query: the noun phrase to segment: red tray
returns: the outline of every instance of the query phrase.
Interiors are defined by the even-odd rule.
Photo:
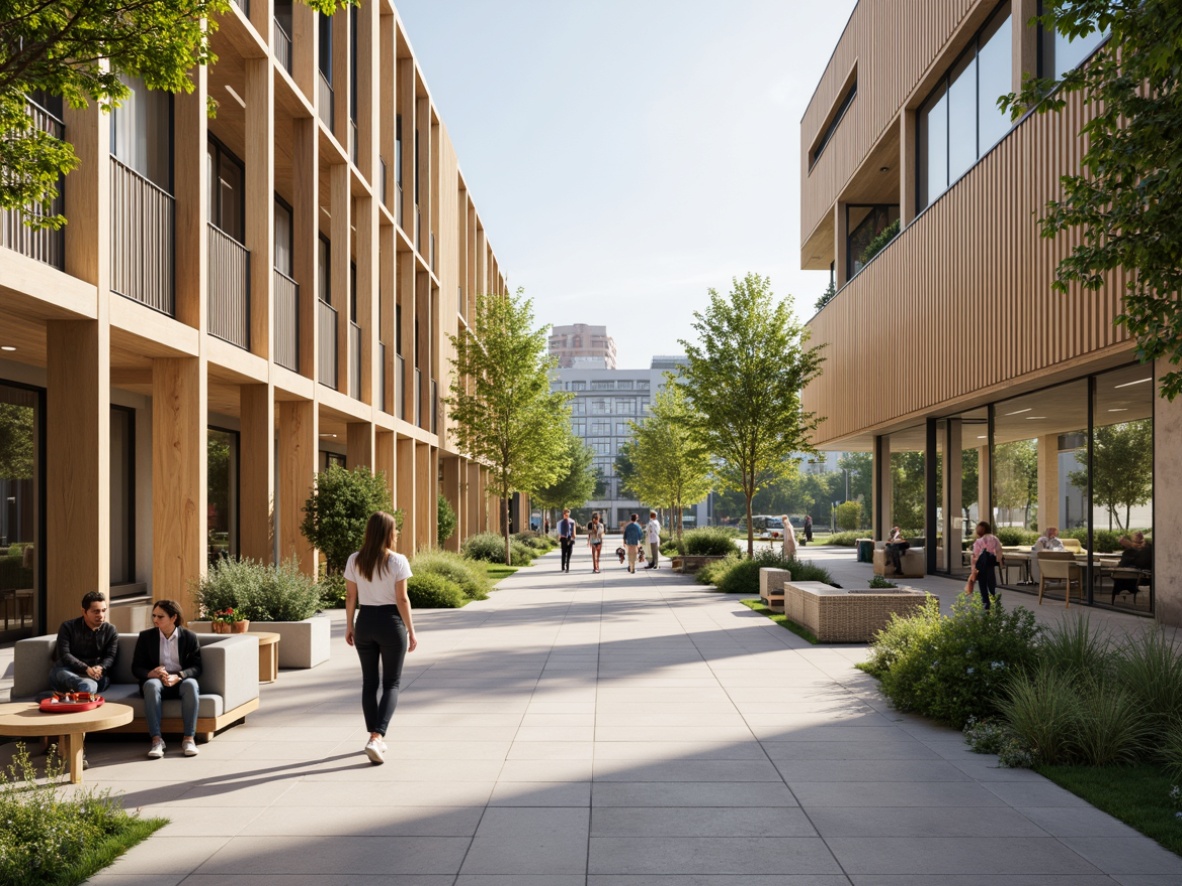
[[[105,699],[100,696],[89,702],[61,702],[51,698],[44,699],[39,703],[40,711],[48,713],[70,713],[81,712],[95,709],[105,704]]]

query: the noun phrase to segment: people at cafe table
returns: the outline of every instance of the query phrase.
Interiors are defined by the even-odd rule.
[[[1151,543],[1145,537],[1143,532],[1137,531],[1130,536],[1124,535],[1118,539],[1118,543],[1123,549],[1117,568],[1145,570],[1151,570],[1153,560]],[[1135,595],[1138,591],[1138,578],[1128,577],[1119,577],[1114,579],[1113,588],[1114,593],[1131,593]]]
[[[1038,538],[1032,549],[1035,554],[1043,551],[1060,552],[1067,550],[1064,543],[1058,536],[1058,527],[1051,526],[1046,528],[1046,534]]]

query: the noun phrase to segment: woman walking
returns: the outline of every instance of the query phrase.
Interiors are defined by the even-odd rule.
[[[599,563],[605,532],[605,526],[600,522],[598,512],[592,514],[591,520],[586,529],[594,573],[600,573]]]
[[[378,511],[369,518],[361,550],[350,555],[344,571],[346,582],[346,642],[356,648],[362,668],[362,708],[369,736],[364,750],[372,764],[382,764],[387,747],[384,739],[397,703],[400,680],[405,654],[416,649],[417,645],[406,581],[412,575],[407,558],[393,550],[396,532],[394,517]],[[353,617],[357,609],[356,625]]]

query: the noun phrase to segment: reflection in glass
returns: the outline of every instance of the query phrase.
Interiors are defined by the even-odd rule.
[[[1060,79],[1067,73],[1083,63],[1107,37],[1106,33],[1094,32],[1084,37],[1071,39],[1055,31],[1042,29],[1042,76]]]
[[[919,166],[918,185],[918,208],[925,207],[948,188],[947,101],[945,89],[942,84],[933,92],[918,114],[919,124],[918,147]]]
[[[974,51],[970,48],[949,73],[948,106],[948,182],[953,182],[971,167],[977,158],[976,130],[977,104],[976,60]]]
[[[208,490],[208,556],[211,563],[219,559],[238,557],[238,533],[237,529],[238,505],[238,435],[231,431],[212,429],[208,430],[207,454],[208,460],[207,484]]]
[[[890,523],[900,527],[904,535],[911,537],[921,537],[925,535],[925,516],[926,494],[925,459],[926,436],[924,426],[908,429],[890,436],[890,466],[891,500]]]
[[[38,437],[40,430],[38,394],[29,390],[0,384],[0,638],[13,639],[32,635],[35,624],[35,590],[38,584],[38,480],[40,473]]]
[[[1009,12],[1009,6],[1007,2],[994,16],[979,38],[978,71],[979,82],[978,135],[978,154],[984,154],[1009,131],[1011,125],[1008,113],[1004,113],[997,107],[997,99],[1013,91],[1011,18]]]

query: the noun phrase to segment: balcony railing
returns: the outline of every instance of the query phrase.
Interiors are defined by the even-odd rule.
[[[421,377],[421,371],[417,367],[414,371],[414,424],[418,427],[422,428]]]
[[[387,354],[387,345],[383,342],[379,341],[378,346],[378,352],[380,364],[379,387],[378,399],[377,404],[383,413],[387,411],[387,394],[389,386],[389,374],[386,360]]]
[[[48,208],[38,205],[32,205],[19,210],[7,210],[0,213],[0,245],[60,269],[64,268],[64,231],[30,227],[25,223],[26,219],[62,214],[64,210],[64,179],[59,177],[57,186],[58,196]],[[34,127],[49,133],[62,141],[65,137],[65,127],[61,120],[31,100],[26,100],[26,109],[33,120]]]
[[[319,72],[319,116],[331,132],[333,128],[334,93],[331,85],[323,72]]]
[[[275,362],[293,371],[299,372],[299,285],[291,278],[275,268],[273,277],[275,329]]]
[[[350,351],[349,370],[349,395],[356,399],[361,399],[362,353],[362,331],[360,326],[350,320],[349,331],[349,347]]]
[[[208,310],[209,333],[249,351],[250,317],[250,254],[246,247],[210,222],[208,251],[209,269]]]
[[[112,156],[110,160],[111,170],[111,290],[173,317],[175,310],[174,283],[174,231],[175,201],[171,195]]]
[[[274,51],[277,62],[291,74],[292,68],[292,38],[283,27],[278,18],[274,18]]]
[[[400,354],[395,354],[395,408],[394,415],[400,419],[406,421],[405,404],[404,378],[405,370],[405,362],[404,357]]]
[[[337,311],[330,305],[320,299],[318,306],[319,341],[318,346],[318,364],[319,382],[335,390],[338,386],[337,379]]]

